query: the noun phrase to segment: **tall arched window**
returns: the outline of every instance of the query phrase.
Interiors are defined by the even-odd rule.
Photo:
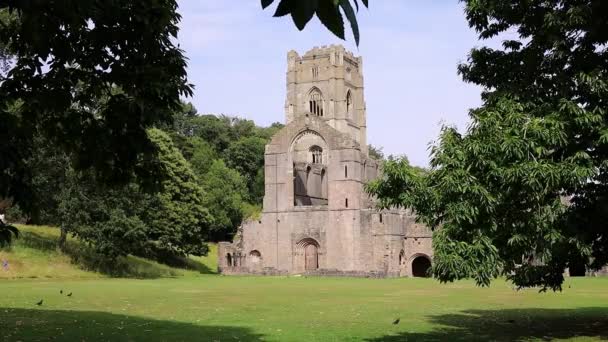
[[[352,95],[350,90],[348,90],[346,97],[346,107],[347,117],[352,119],[352,110],[353,108]]]
[[[314,88],[310,93],[309,100],[309,111],[313,114],[317,116],[323,116],[323,98],[321,93],[318,89]]]
[[[314,164],[322,164],[322,149],[318,146],[315,145],[315,146],[310,147],[309,152],[310,150],[312,162]]]

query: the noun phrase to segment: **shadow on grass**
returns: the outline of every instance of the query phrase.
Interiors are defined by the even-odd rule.
[[[0,340],[5,341],[121,341],[247,341],[263,340],[263,335],[255,334],[248,328],[228,326],[212,326],[197,324],[169,321],[156,320],[134,316],[121,315],[102,312],[28,309],[0,308],[0,320],[2,324],[0,331]]]
[[[71,260],[71,262],[80,268],[85,270],[98,272],[113,277],[144,278],[148,279],[164,277],[174,277],[182,275],[182,270],[190,270],[205,274],[211,274],[215,273],[205,265],[197,261],[181,257],[172,257],[162,261],[155,262],[145,258],[134,256],[120,257],[116,260],[110,261],[85,244],[73,239],[69,239],[66,243],[66,247],[64,252]],[[57,251],[57,237],[44,235],[29,231],[23,231],[17,244],[21,246],[52,253]]]
[[[369,339],[365,341],[512,341],[565,339],[579,337],[592,337],[604,340],[608,339],[608,308],[590,308],[564,309],[532,309],[478,310],[468,310],[454,314],[437,315],[427,317],[431,324],[440,326],[429,332],[402,332],[377,338]]]

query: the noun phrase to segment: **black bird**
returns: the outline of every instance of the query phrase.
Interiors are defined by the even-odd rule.
[[[61,288],[60,293],[61,294],[63,294],[63,290]]]
[[[69,297],[73,296],[72,295],[72,292],[71,291],[70,293],[66,295]]]
[[[398,318],[394,321],[393,322],[392,324],[397,325],[395,324],[399,324],[400,320],[400,318]]]
[[[36,303],[36,305],[41,306],[43,302],[42,298],[40,301]]]

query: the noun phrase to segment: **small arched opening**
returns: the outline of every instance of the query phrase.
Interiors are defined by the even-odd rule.
[[[233,262],[232,255],[229,253],[227,253],[226,256],[226,263],[228,267],[232,267],[233,266]]]
[[[346,96],[346,107],[347,117],[350,119],[352,119],[352,110],[353,104],[351,91],[349,89]]]
[[[399,265],[402,266],[405,262],[405,254],[404,250],[401,250],[399,254]]]
[[[322,148],[316,145],[314,145],[310,147],[309,151],[311,155],[311,160],[313,164],[322,164],[323,162],[322,156],[323,152]]]
[[[257,250],[252,250],[249,254],[249,262],[253,265],[259,264],[261,261],[261,253]]]
[[[430,275],[431,262],[430,258],[425,255],[420,255],[416,257],[415,257],[412,262],[412,276],[417,277],[429,277]]]

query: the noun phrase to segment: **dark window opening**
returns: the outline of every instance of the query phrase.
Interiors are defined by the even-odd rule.
[[[346,164],[344,167],[344,177],[347,178],[348,178],[348,170]]]
[[[383,221],[383,215],[381,214],[379,214],[379,222],[382,223]]]
[[[345,201],[345,207],[348,208],[348,198],[346,198]]]
[[[312,156],[312,163],[315,164],[322,164],[322,149],[318,146],[312,146],[309,150]]]

